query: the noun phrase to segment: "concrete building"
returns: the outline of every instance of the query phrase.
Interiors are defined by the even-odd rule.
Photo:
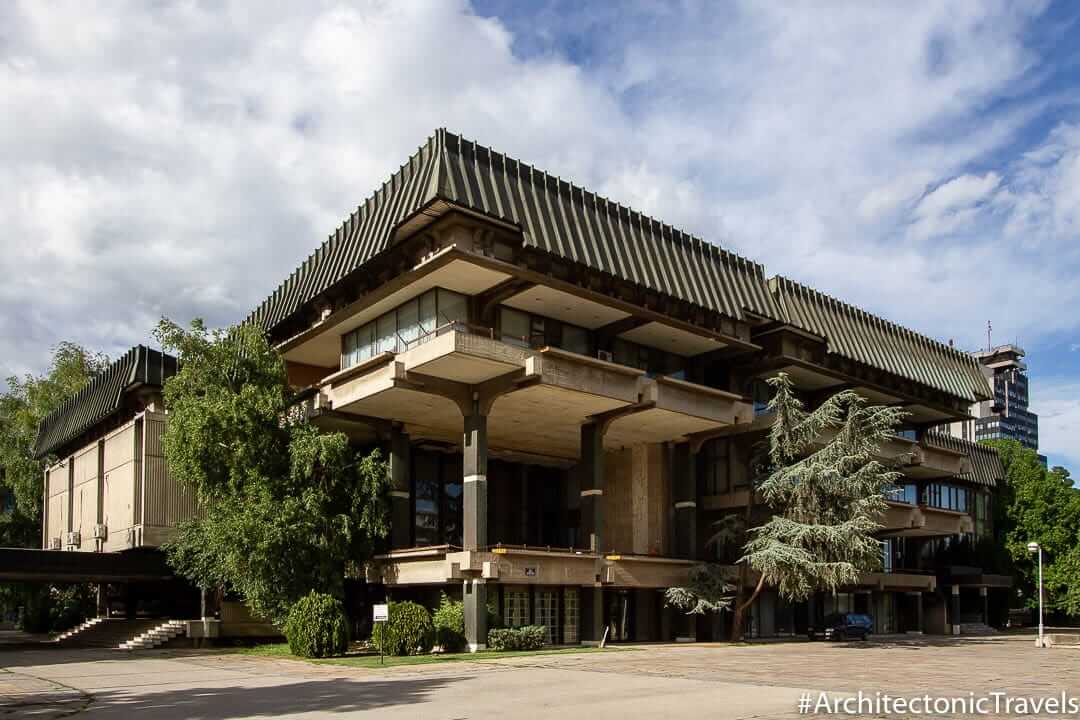
[[[706,544],[716,521],[747,506],[751,449],[768,431],[766,378],[786,371],[811,406],[839,389],[852,388],[876,403],[904,406],[909,413],[903,430],[881,453],[902,460],[905,479],[882,522],[883,572],[868,573],[857,586],[792,607],[767,590],[752,611],[753,635],[799,634],[829,611],[850,609],[874,614],[880,632],[957,632],[965,618],[988,621],[988,596],[1008,584],[973,567],[958,571],[939,562],[937,553],[954,539],[991,534],[990,491],[1002,475],[995,455],[933,428],[970,419],[969,408],[994,397],[978,363],[969,355],[783,277],[767,278],[763,266],[485,147],[440,129],[260,305],[248,319],[264,328],[286,359],[290,382],[302,395],[312,422],[389,453],[392,479],[392,533],[385,551],[368,569],[367,582],[391,596],[434,604],[441,592],[464,599],[469,644],[483,647],[489,607],[508,625],[542,624],[553,642],[657,640],[718,637],[720,624],[693,621],[663,606],[663,589],[683,582],[695,562],[732,560]],[[144,491],[120,533],[151,544],[149,496]],[[45,538],[47,546],[74,529],[69,515],[53,509]],[[60,469],[55,489],[76,487]]]
[[[974,421],[975,440],[1010,439],[1015,440],[1031,450],[1038,451],[1038,416],[1029,410],[1029,384],[1024,350],[1016,345],[1007,344],[973,354],[985,370],[993,388],[994,398],[979,403],[977,416]]]

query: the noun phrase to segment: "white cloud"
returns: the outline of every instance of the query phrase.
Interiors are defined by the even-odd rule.
[[[114,352],[145,338],[159,314],[229,323],[244,316],[437,127],[444,126],[629,203],[789,274],[932,334],[975,345],[989,312],[1003,335],[1077,330],[1077,316],[1059,308],[1080,298],[1074,286],[1080,169],[1076,131],[1066,123],[1020,161],[971,170],[1013,140],[1041,105],[1017,102],[995,113],[986,109],[1039,72],[1039,59],[1023,42],[1036,8],[1005,2],[821,8],[809,5],[731,4],[681,7],[585,5],[559,17],[541,9],[521,22],[483,18],[457,2],[263,5],[26,3],[0,5],[0,157],[0,225],[5,232],[0,264],[0,357],[11,371],[41,365],[47,346],[68,337]],[[572,60],[545,43],[566,33],[590,48]]]
[[[1074,378],[1062,378],[1044,378],[1031,386],[1031,409],[1039,415],[1040,452],[1064,459],[1068,467],[1075,470],[1080,469],[1080,383]]]
[[[913,211],[914,221],[909,229],[914,238],[925,239],[951,234],[957,230],[971,227],[982,206],[1000,186],[1001,178],[996,172],[989,172],[982,176],[965,174],[948,181],[923,196]]]

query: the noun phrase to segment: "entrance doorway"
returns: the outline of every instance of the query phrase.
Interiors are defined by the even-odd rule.
[[[606,592],[605,613],[605,623],[608,629],[608,642],[628,642],[634,640],[634,593],[628,590],[616,590]]]

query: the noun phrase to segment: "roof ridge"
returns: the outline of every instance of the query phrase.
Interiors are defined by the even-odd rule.
[[[629,217],[638,217],[640,224],[655,223],[660,229],[660,235],[663,239],[663,229],[681,237],[664,240],[671,243],[688,240],[695,241],[710,252],[719,255],[725,261],[733,261],[738,264],[745,263],[764,280],[764,263],[752,259],[657,218],[620,201],[612,199],[560,175],[555,175],[535,165],[513,157],[490,146],[480,144],[476,141],[443,128],[445,134],[461,143],[470,143],[475,147],[483,148],[488,154],[489,159],[492,154],[501,156],[504,162],[509,161],[529,170],[543,174],[545,178],[553,177],[556,179],[558,192],[562,193],[564,183],[566,187],[566,194],[572,197],[574,192],[591,195],[596,202],[626,210]],[[474,156],[479,158],[479,154],[474,152]]]
[[[777,273],[771,280],[776,280],[778,284],[787,284],[795,287],[809,294],[836,304],[847,312],[861,318],[869,318],[871,322],[881,323],[885,329],[894,330],[907,335],[917,342],[926,343],[938,349],[954,355],[975,367],[977,361],[970,354],[937,339],[865,309],[827,293]]]
[[[350,214],[340,221],[333,231],[294,268],[288,277],[260,302],[256,309],[248,317],[248,321],[257,320],[259,314],[273,298],[286,290],[289,283],[295,280],[295,276],[315,258],[321,250],[329,254],[329,250],[349,241],[351,233],[345,232],[347,222],[356,217],[359,223],[366,219],[372,211],[372,204],[386,189],[387,185],[408,168],[429,148],[435,154],[440,147],[445,147],[446,128],[437,128],[394,172],[360,202]],[[432,180],[436,181],[441,175],[441,167],[437,164]],[[442,188],[436,183],[435,188],[436,192]],[[341,241],[335,241],[339,236]]]

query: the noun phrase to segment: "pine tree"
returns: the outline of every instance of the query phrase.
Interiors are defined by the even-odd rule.
[[[767,463],[760,482],[754,483],[749,496],[759,495],[772,514],[768,522],[750,529],[739,564],[741,579],[756,571],[760,577],[750,598],[732,597],[720,603],[714,588],[700,582],[708,575],[695,573],[689,586],[668,591],[667,602],[685,611],[734,607],[732,640],[741,638],[744,614],[765,586],[774,587],[786,601],[800,601],[821,590],[831,591],[857,583],[860,573],[878,568],[881,561],[880,544],[874,535],[887,508],[886,501],[902,474],[874,457],[885,441],[892,437],[905,412],[898,408],[867,405],[866,399],[851,390],[838,392],[813,411],[806,411],[786,374],[782,373],[768,381],[775,391],[768,410],[776,415],[769,435]],[[691,600],[708,599],[704,606]]]

